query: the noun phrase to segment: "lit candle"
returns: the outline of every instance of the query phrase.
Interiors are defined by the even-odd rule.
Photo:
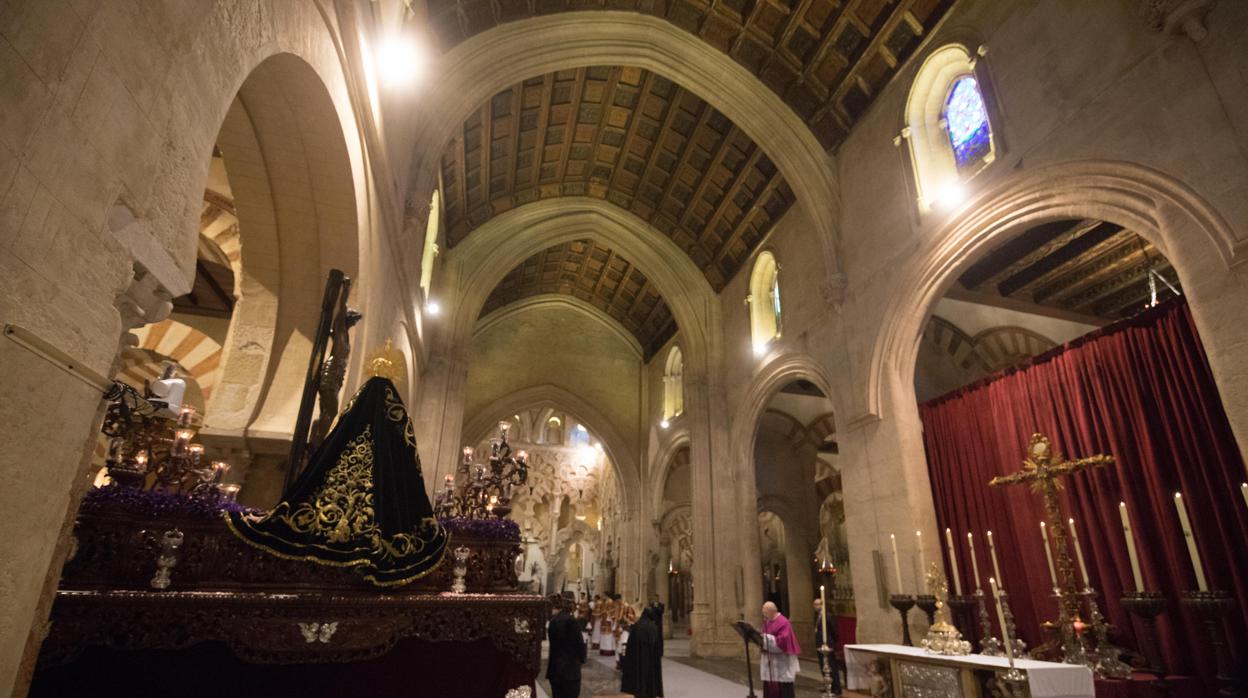
[[[1175,503],[1185,541],[1189,551],[1196,577],[1199,591],[1207,591],[1208,589],[1201,561],[1184,504],[1180,492],[1175,492]]]
[[[916,543],[919,567],[918,581],[919,587],[919,591],[923,591],[925,576],[925,560],[922,542],[921,531],[916,531]]]
[[[1012,667],[1014,660],[1012,642],[1000,598],[1001,590],[998,585],[995,578],[990,578],[990,585],[997,607],[998,618],[1002,633],[1007,657]]]
[[[825,589],[824,585],[820,585],[820,598],[821,602],[820,613],[821,631],[822,644],[826,646],[828,637],[826,619],[826,606]]]
[[[1248,482],[1241,484],[1241,493],[1245,501],[1245,505],[1248,506]]]
[[[135,454],[134,459],[136,466],[146,469],[149,455],[146,450],[141,450]]]
[[[1127,509],[1125,502],[1120,502],[1119,511],[1125,538],[1135,586],[1135,592],[1143,591],[1144,588],[1141,571]]]
[[[191,421],[192,412],[192,408],[188,406],[183,406],[180,411],[178,421],[179,426],[189,426]]]
[[[463,455],[465,463],[470,463],[472,460],[474,449],[469,446],[465,446],[462,450]]]
[[[895,534],[890,534],[892,549],[892,555],[894,559],[894,563],[897,594],[902,594],[902,583],[900,569],[899,557],[897,547]]]
[[[998,581],[999,585],[1004,589],[1004,583],[999,568],[992,531],[988,530],[987,533],[987,538],[995,577]]]
[[[960,574],[958,568],[955,549],[951,529],[946,527],[946,539],[950,560],[950,566],[953,578],[955,593],[958,597],[962,595],[960,580]]]
[[[1069,517],[1068,523],[1076,556],[1080,569],[1085,588],[1090,588],[1089,578],[1084,558],[1082,554],[1081,547],[1076,531],[1075,520]]]
[[[977,559],[973,542],[973,534],[968,531],[968,548],[969,548],[973,571],[976,592],[982,590],[980,579],[980,575],[978,571]]]
[[[1055,568],[1052,556],[1046,524],[1045,522],[1041,522],[1040,527],[1049,570],[1051,578],[1052,586],[1055,590],[1059,587],[1056,576]]]

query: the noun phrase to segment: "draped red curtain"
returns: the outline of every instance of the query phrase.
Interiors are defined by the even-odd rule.
[[[1054,449],[1070,459],[1108,453],[1117,459],[1113,465],[1064,478],[1064,515],[1075,518],[1092,585],[1098,590],[1101,611],[1120,632],[1120,644],[1139,650],[1135,624],[1119,602],[1120,595],[1134,586],[1117,504],[1125,501],[1133,525],[1146,590],[1164,592],[1170,604],[1159,620],[1160,642],[1171,672],[1211,678],[1216,672],[1203,627],[1179,606],[1180,592],[1197,588],[1174,502],[1174,492],[1182,491],[1210,587],[1230,591],[1238,605],[1228,617],[1230,650],[1238,665],[1248,661],[1248,653],[1242,649],[1248,625],[1248,512],[1239,485],[1248,478],[1187,304],[1179,299],[1086,336],[990,378],[920,406],[938,523],[953,530],[964,594],[975,590],[965,533],[974,532],[982,587],[992,573],[984,533],[993,530],[1002,573],[1021,636],[1033,647],[1040,641],[1040,623],[1057,617],[1039,526],[1044,516],[1039,496],[1025,486],[988,487],[990,478],[1019,470],[1030,435],[1037,432],[1050,436]]]

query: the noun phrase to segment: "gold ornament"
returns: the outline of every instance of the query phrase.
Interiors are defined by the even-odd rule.
[[[391,340],[387,339],[384,346],[370,354],[366,362],[368,376],[388,378],[397,386],[401,387],[404,379],[404,368],[406,360],[403,354],[394,348]]]

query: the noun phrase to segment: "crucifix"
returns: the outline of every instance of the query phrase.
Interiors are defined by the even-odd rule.
[[[1049,438],[1037,433],[1031,437],[1028,448],[1028,457],[1024,460],[1022,469],[1014,473],[993,478],[989,484],[995,486],[1029,483],[1033,492],[1042,495],[1058,574],[1058,587],[1053,590],[1061,599],[1063,635],[1069,637],[1075,630],[1073,624],[1079,622],[1079,589],[1075,575],[1074,564],[1067,549],[1066,528],[1063,524],[1059,495],[1062,485],[1060,477],[1104,466],[1114,462],[1113,456],[1098,455],[1080,459],[1064,460],[1060,453],[1053,452]]]

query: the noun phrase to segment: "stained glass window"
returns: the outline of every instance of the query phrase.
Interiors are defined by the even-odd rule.
[[[778,279],[778,274],[776,274],[771,283],[770,294],[772,305],[772,311],[776,321],[777,331],[779,327],[781,315],[781,304],[780,291]]]
[[[974,77],[967,75],[955,81],[949,93],[945,106],[945,116],[948,128],[948,134],[957,166],[961,169],[980,162],[992,151],[991,136],[991,129],[985,104],[977,83]]]

